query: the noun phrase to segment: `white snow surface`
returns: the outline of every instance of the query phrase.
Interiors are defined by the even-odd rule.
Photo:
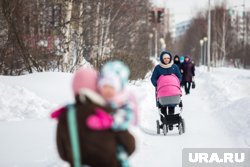
[[[230,68],[214,68],[209,74],[204,67],[197,68],[195,80],[196,82],[196,88],[191,90],[191,94],[186,96],[183,92],[183,106],[182,116],[185,120],[186,126],[186,133],[180,136],[176,128],[166,136],[160,135],[156,135],[156,121],[159,117],[158,109],[155,106],[155,97],[154,88],[150,82],[150,77],[151,73],[148,73],[144,80],[140,80],[131,82],[129,88],[134,92],[139,103],[139,126],[129,128],[136,138],[137,144],[136,152],[131,156],[130,160],[133,167],[150,167],[154,166],[161,167],[169,166],[174,167],[181,167],[182,163],[182,148],[229,148],[250,147],[250,71]],[[0,141],[0,166],[7,167],[67,167],[68,165],[59,158],[56,148],[55,139],[56,121],[49,118],[51,111],[59,106],[69,103],[73,101],[73,95],[71,91],[71,84],[72,74],[47,72],[48,73],[38,73],[15,77],[7,76],[0,76],[0,130],[1,134]]]

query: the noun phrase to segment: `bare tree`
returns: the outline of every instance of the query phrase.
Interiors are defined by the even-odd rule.
[[[147,1],[141,0],[136,1],[130,0],[65,0],[2,0],[0,4],[1,6],[1,11],[0,15],[2,23],[0,27],[0,38],[5,39],[0,43],[1,59],[1,73],[8,75],[17,75],[29,72],[39,71],[56,70],[67,72],[73,71],[83,64],[85,58],[98,68],[108,59],[112,59],[118,56],[125,61],[130,56],[128,63],[140,63],[141,55],[147,55],[148,28],[146,23],[149,5]],[[138,70],[141,74],[136,76],[143,76],[151,67],[148,65]],[[145,58],[146,64],[149,63],[149,57]]]
[[[197,62],[201,61],[200,60],[200,42],[199,44],[200,39],[201,39],[206,36],[207,28],[207,20],[205,14],[205,12],[201,12],[197,14],[196,18],[193,19],[191,23],[190,27],[182,38],[182,39],[179,40],[179,46],[178,50],[181,55],[191,55],[193,60]]]
[[[239,67],[239,59],[243,63],[249,63],[246,58],[246,51],[249,46],[247,40],[246,40],[244,45],[240,37],[241,27],[240,19],[243,19],[237,15],[237,17],[233,18],[225,3],[221,3],[216,5],[212,10],[211,21],[212,25],[211,34],[211,45],[212,43],[211,52],[211,59],[214,66],[225,66],[228,61],[232,62],[235,67]],[[192,22],[190,27],[185,34],[182,39],[179,40],[177,44],[180,54],[191,54],[195,61],[200,61],[200,46],[199,42],[203,37],[207,36],[207,22],[206,11],[198,13],[196,17],[192,19]],[[247,14],[245,17],[246,25],[248,25],[247,21],[248,21],[249,17]],[[249,30],[249,26],[246,26],[247,29],[246,32]],[[248,37],[247,33],[244,36]]]

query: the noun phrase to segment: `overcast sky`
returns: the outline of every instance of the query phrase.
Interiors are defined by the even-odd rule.
[[[164,6],[169,7],[174,14],[175,22],[175,23],[179,23],[179,22],[191,19],[191,17],[195,15],[197,11],[198,11],[201,9],[205,9],[208,5],[208,0],[150,0],[157,6]],[[232,7],[237,8],[234,6],[238,6],[239,11],[241,7],[241,9],[243,8],[239,5],[243,4],[244,0],[227,0],[229,8],[230,7]],[[249,8],[250,8],[250,0],[245,0],[246,7]],[[223,0],[211,0],[211,4],[214,5],[214,4],[219,2]]]

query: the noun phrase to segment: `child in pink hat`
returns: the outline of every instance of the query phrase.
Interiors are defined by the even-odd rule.
[[[123,62],[119,61],[112,61],[105,64],[101,70],[100,76],[97,82],[97,88],[100,94],[105,100],[108,105],[112,108],[116,110],[112,115],[113,117],[113,122],[111,127],[102,127],[102,121],[104,120],[98,118],[94,116],[89,119],[89,123],[88,125],[92,128],[97,130],[101,130],[107,128],[111,128],[114,130],[127,130],[132,123],[137,124],[137,107],[135,99],[132,93],[128,91],[126,87],[127,85],[129,74],[130,73],[128,68]],[[91,119],[93,119],[95,123],[91,123]]]
[[[88,118],[88,126],[93,129],[98,130],[102,130],[107,128],[111,128],[114,131],[120,132],[128,130],[129,126],[133,123],[137,124],[137,106],[133,94],[128,91],[126,87],[128,80],[129,74],[129,70],[127,66],[123,63],[119,61],[112,61],[105,64],[101,70],[101,73],[97,83],[98,90],[100,94],[105,100],[110,107],[116,111],[112,113],[113,122],[110,127],[104,126],[107,122],[104,116],[94,115]],[[128,156],[126,151],[123,146],[119,145],[117,149],[118,157],[122,167],[129,167]]]
[[[118,156],[121,156],[120,152],[117,152],[118,148],[117,145],[122,148],[126,155],[130,155],[134,152],[135,148],[135,140],[133,136],[127,130],[119,131],[110,130],[113,124],[114,119],[111,113],[115,113],[116,111],[107,105],[107,101],[97,92],[97,83],[98,73],[93,69],[85,68],[81,68],[74,73],[73,81],[72,86],[76,101],[73,105],[76,111],[77,119],[78,133],[80,145],[81,159],[83,165],[87,165],[93,167],[117,167],[121,166],[121,162]],[[73,166],[73,163],[71,145],[69,139],[69,135],[67,123],[67,107],[63,107],[58,110],[52,113],[52,117],[58,119],[57,134],[56,141],[59,154],[62,159],[68,162]],[[103,128],[98,129],[93,128],[93,124]]]

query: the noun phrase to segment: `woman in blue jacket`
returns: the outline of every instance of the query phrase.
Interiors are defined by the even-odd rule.
[[[157,82],[158,78],[162,75],[168,75],[175,74],[179,79],[181,83],[182,77],[182,76],[180,72],[179,67],[175,64],[173,62],[172,55],[169,53],[171,52],[163,51],[160,56],[160,64],[159,64],[154,68],[153,73],[151,77],[151,81],[154,86],[157,87]]]
[[[157,88],[157,82],[158,78],[162,75],[169,75],[173,74],[177,76],[181,83],[182,77],[182,76],[180,72],[179,67],[175,64],[173,63],[173,59],[171,54],[169,52],[165,51],[163,51],[160,56],[160,63],[154,68],[153,73],[151,77],[151,81],[155,88]],[[169,114],[174,114],[174,107],[168,107],[168,110]],[[162,107],[160,112],[166,116],[166,107]],[[168,128],[171,130],[174,128],[171,126]],[[161,115],[161,120],[163,123],[163,118]],[[159,107],[158,104],[157,102],[157,107]]]

